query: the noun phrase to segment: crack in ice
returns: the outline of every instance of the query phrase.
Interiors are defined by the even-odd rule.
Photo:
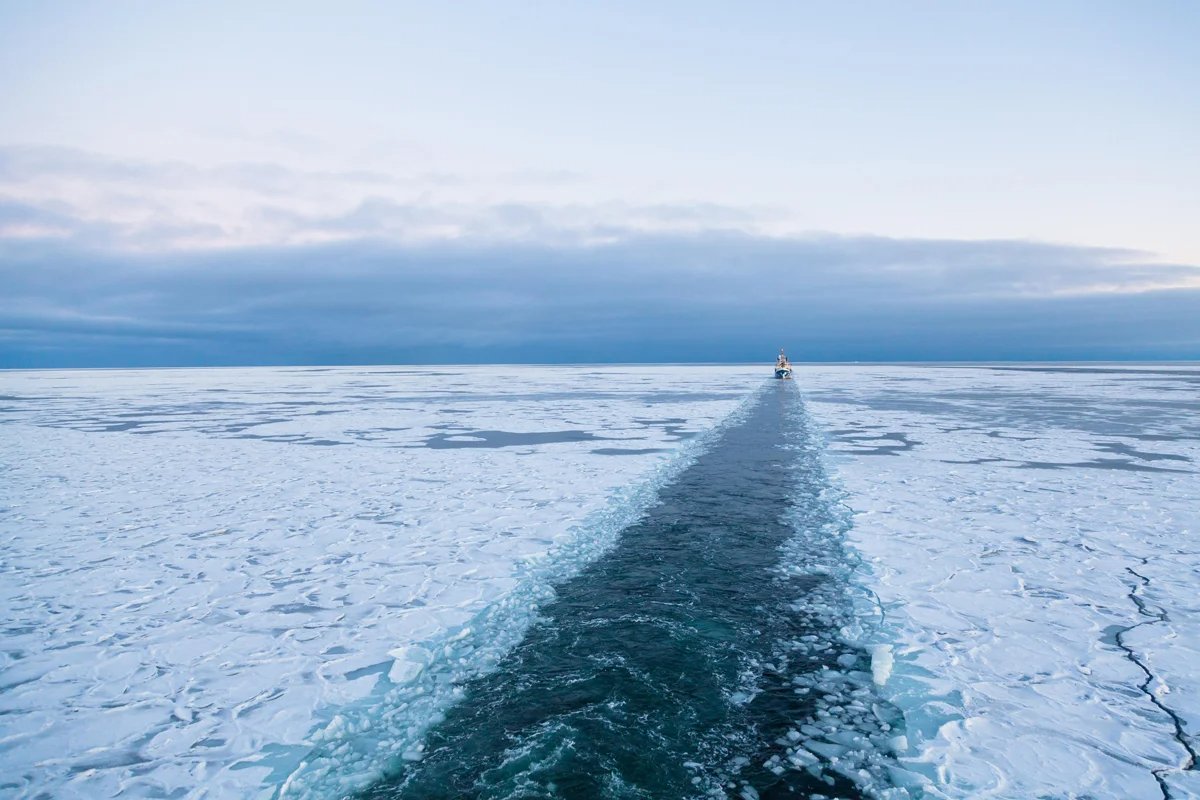
[[[1139,583],[1132,586],[1128,596],[1137,608],[1139,614],[1150,619],[1124,628],[1114,636],[1117,645],[1125,654],[1128,660],[1137,666],[1146,676],[1146,680],[1138,687],[1147,697],[1151,703],[1170,718],[1174,729],[1174,737],[1187,754],[1186,762],[1180,767],[1163,767],[1152,771],[1165,800],[1172,800],[1173,796],[1164,775],[1177,770],[1189,771],[1197,767],[1197,752],[1187,737],[1181,717],[1163,702],[1157,689],[1151,688],[1154,683],[1165,689],[1166,685],[1138,656],[1135,649],[1125,643],[1124,636],[1135,629],[1145,626],[1169,622],[1167,611],[1159,607],[1151,608],[1138,593],[1150,585],[1150,579],[1128,566],[1125,570],[1138,579]],[[1142,567],[1149,563],[1148,558],[1140,557]]]

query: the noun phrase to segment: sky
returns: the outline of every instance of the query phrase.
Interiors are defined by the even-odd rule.
[[[742,2],[281,3],[0,2],[0,368],[318,363],[646,361],[769,361],[781,344],[803,360],[1200,359],[1200,4],[1189,2]]]

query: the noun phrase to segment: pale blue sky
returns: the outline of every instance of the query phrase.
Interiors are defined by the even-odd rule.
[[[1094,249],[1093,270],[1073,273],[1069,286],[1045,281],[1034,263],[996,264],[1011,282],[986,290],[1024,298],[1200,288],[1200,2],[478,3],[0,2],[0,245],[8,241],[10,266],[38,247],[170,256],[209,252],[215,260],[246,248],[315,248],[367,240],[400,249],[438,245],[505,248],[617,246],[651,237],[744,236],[749,241],[843,236],[849,248],[873,239],[980,242],[969,262],[921,262],[948,284],[973,286],[985,257],[1016,258],[1021,249],[995,243],[1032,241]],[[83,314],[60,299],[43,297],[23,305]],[[745,257],[732,257],[712,270],[754,270]],[[854,304],[855,283],[847,281],[840,303]],[[877,252],[880,271],[897,266]]]
[[[0,29],[0,136],[5,144],[55,144],[129,158],[205,164],[246,161],[476,177],[482,174],[563,174],[573,180],[510,191],[535,202],[712,203],[750,208],[785,230],[966,238],[1021,237],[1146,249],[1169,258],[1200,261],[1200,154],[1200,4],[1187,2],[821,3],[308,3],[4,3]],[[505,186],[489,186],[461,196],[464,203],[507,200]]]

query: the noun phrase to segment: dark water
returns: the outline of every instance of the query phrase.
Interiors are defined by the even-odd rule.
[[[773,382],[746,415],[661,494],[642,521],[626,529],[614,549],[557,590],[538,622],[493,673],[467,684],[465,697],[427,737],[424,756],[364,793],[364,798],[506,798],[861,797],[863,785],[884,785],[888,763],[883,746],[897,715],[873,697],[867,655],[841,643],[836,629],[851,621],[844,580],[847,568],[840,541],[841,529],[794,386]]]

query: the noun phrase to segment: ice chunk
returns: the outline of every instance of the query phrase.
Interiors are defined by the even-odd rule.
[[[888,644],[879,644],[872,649],[871,668],[872,680],[877,687],[885,685],[892,672],[894,661],[892,646]]]
[[[430,655],[424,648],[414,645],[392,649],[387,654],[395,659],[388,673],[389,680],[396,684],[404,684],[411,683],[423,671],[430,661]]]

